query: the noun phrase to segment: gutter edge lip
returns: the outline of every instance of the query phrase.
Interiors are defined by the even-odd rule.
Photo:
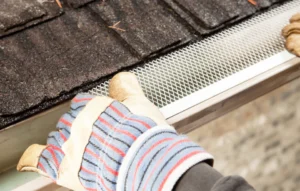
[[[259,62],[240,71],[221,80],[206,87],[180,99],[173,102],[159,109],[161,110],[166,119],[170,119],[184,111],[209,99],[234,87],[253,78],[262,74],[267,71],[272,69],[296,57],[296,56],[292,54],[285,50],[268,58]]]

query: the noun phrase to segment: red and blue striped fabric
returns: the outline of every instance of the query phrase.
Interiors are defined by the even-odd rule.
[[[58,131],[51,132],[48,136],[46,149],[42,152],[38,164],[38,168],[45,172],[55,182],[57,177],[59,167],[62,160],[64,156],[64,152],[61,149],[62,145],[66,142],[70,135],[70,131],[74,120],[78,114],[85,106],[94,96],[87,94],[79,94],[72,100],[71,105],[71,110],[63,115],[59,120],[56,127]]]
[[[152,127],[157,125],[150,119],[132,114],[122,103],[115,101],[106,108],[106,110],[98,117],[93,126],[93,130],[82,161],[82,166],[79,175],[82,185],[88,190],[115,190],[116,182],[118,175],[118,170],[127,151],[131,145],[139,136]],[[52,132],[48,135],[47,148],[42,153],[37,167],[46,173],[55,181],[57,177],[59,166],[64,156],[64,154],[61,148],[62,146],[69,137],[72,124],[78,114],[94,96],[87,94],[79,94],[72,100],[71,109],[68,113],[64,114],[60,119],[57,125],[58,131]]]
[[[175,130],[169,126],[165,127],[158,126],[154,121],[147,117],[135,115],[128,108],[118,101],[113,101],[100,115],[94,123],[92,128],[92,132],[82,158],[81,168],[78,173],[78,178],[85,189],[91,191],[112,191],[116,190],[129,191],[152,190],[161,190],[175,171],[180,174],[175,177],[173,181],[184,173],[186,169],[178,171],[178,167],[185,165],[191,166],[204,160],[212,162],[212,157],[199,146],[187,139],[187,137],[177,134]],[[57,125],[58,131],[49,133],[46,149],[42,153],[38,164],[38,168],[45,172],[51,178],[56,181],[60,165],[64,157],[64,153],[61,149],[63,144],[67,141],[70,135],[73,122],[79,113],[94,96],[87,94],[81,94],[72,99],[71,110],[61,117]],[[185,162],[194,157],[190,163]],[[120,174],[120,168],[125,169]],[[124,165],[123,161],[126,161]]]
[[[153,190],[158,191],[162,190],[171,174],[184,162],[198,154],[198,159],[183,165],[190,165],[189,167],[202,161],[206,161],[212,165],[212,157],[201,147],[191,141],[186,136],[178,135],[173,129],[158,129],[158,130],[147,133],[149,134],[143,140],[131,158],[123,178],[124,182],[117,182],[124,185],[124,191],[148,191]],[[180,175],[182,175],[185,171],[179,171]],[[172,190],[172,188],[166,190]]]
[[[116,186],[119,168],[128,150],[133,143],[139,136],[152,127],[157,126],[150,118],[139,116],[133,114],[122,104],[120,102],[114,101],[98,118],[93,127],[93,132],[87,145],[83,159],[81,170],[79,176],[84,187],[88,190],[102,190],[107,191],[116,190]]]

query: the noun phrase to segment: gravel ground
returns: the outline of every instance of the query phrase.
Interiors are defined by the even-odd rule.
[[[196,141],[208,151],[214,155],[215,159],[215,168],[225,175],[230,175],[237,174],[244,177],[259,191],[298,191],[300,188],[300,94],[300,79],[297,79],[250,103],[207,124],[187,135]]]

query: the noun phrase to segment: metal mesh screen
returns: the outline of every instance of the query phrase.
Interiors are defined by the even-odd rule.
[[[137,76],[147,97],[157,106],[162,107],[229,76],[271,56],[283,50],[283,41],[280,33],[283,26],[286,25],[290,17],[299,10],[300,4],[300,0],[294,0],[249,19],[203,40],[187,46],[150,62],[142,66],[139,66],[132,70]],[[88,92],[95,95],[107,95],[108,80],[94,88]]]

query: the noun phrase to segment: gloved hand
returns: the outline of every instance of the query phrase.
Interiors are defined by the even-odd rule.
[[[174,185],[181,175],[192,166],[202,161],[208,161],[212,166],[212,156],[205,152],[202,148],[188,140],[185,136],[178,135],[174,129],[167,124],[163,116],[159,111],[144,95],[135,76],[130,73],[119,73],[110,81],[109,93],[110,97],[101,97],[84,94],[77,95],[72,101],[70,111],[62,116],[57,125],[58,131],[50,133],[46,145],[32,145],[26,150],[21,158],[17,167],[18,171],[34,171],[50,178],[58,184],[74,190],[154,190],[171,190]]]
[[[294,54],[298,56],[300,56],[300,13],[296,14],[290,19],[290,24],[285,27],[282,31],[282,34],[286,40],[286,44],[285,45],[287,50]]]

